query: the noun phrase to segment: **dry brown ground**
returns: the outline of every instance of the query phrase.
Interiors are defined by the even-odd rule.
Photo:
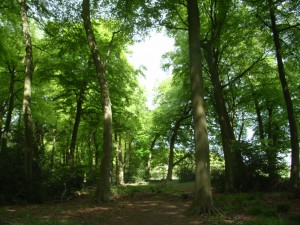
[[[148,191],[140,191],[130,196],[116,197],[112,202],[99,204],[92,203],[90,194],[74,198],[74,199],[58,203],[51,203],[36,205],[19,206],[15,205],[2,207],[0,214],[0,225],[5,224],[27,224],[23,221],[30,221],[34,220],[43,221],[48,224],[53,224],[48,221],[57,221],[57,224],[63,224],[64,220],[68,224],[103,225],[189,225],[216,224],[216,221],[212,222],[211,218],[207,217],[186,215],[186,212],[191,205],[192,199],[183,200],[178,194],[160,193],[155,193]],[[243,212],[238,212],[233,216],[222,218],[223,223],[218,224],[237,224],[237,221],[251,220],[252,218],[243,214]],[[42,222],[37,224],[44,224]]]
[[[32,219],[48,221],[48,220],[67,221],[74,221],[78,224],[91,224],[96,225],[100,224],[115,225],[135,225],[139,224],[146,225],[153,225],[157,224],[164,225],[188,225],[205,224],[203,219],[199,216],[187,216],[185,213],[191,203],[191,199],[183,201],[180,196],[162,193],[157,194],[148,192],[140,192],[129,197],[119,198],[109,203],[96,204],[92,202],[90,196],[86,196],[59,203],[50,203],[39,205],[17,206],[8,206],[4,207],[6,213],[1,212],[0,221],[22,222],[29,214]]]

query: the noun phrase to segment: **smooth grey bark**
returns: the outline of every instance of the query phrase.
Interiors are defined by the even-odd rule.
[[[299,140],[298,131],[295,112],[294,111],[293,103],[291,97],[288,84],[286,78],[283,60],[281,43],[278,29],[277,28],[275,9],[275,4],[272,0],[268,0],[269,7],[269,11],[271,22],[271,28],[276,54],[279,78],[281,83],[284,98],[286,105],[286,109],[287,111],[290,130],[291,154],[291,162],[290,175],[290,179],[292,186],[296,187],[299,183]]]
[[[97,45],[91,22],[90,17],[90,0],[83,0],[82,5],[82,16],[83,20],[89,47],[91,53],[98,78],[102,96],[103,120],[103,155],[100,167],[100,172],[97,186],[95,194],[95,202],[108,202],[110,199],[110,179],[111,175],[110,175],[112,152],[112,112],[111,105],[109,88],[107,80],[105,73],[105,69],[101,57],[100,51]]]
[[[201,40],[200,39],[200,23],[198,1],[196,0],[187,0],[188,22],[188,29],[189,51],[190,69],[191,91],[192,105],[192,109],[194,132],[195,152],[196,166],[195,177],[196,175],[195,184],[195,198],[192,205],[191,211],[193,214],[210,213],[213,211],[212,197],[210,175],[209,147],[206,117],[205,113],[204,96],[204,92],[202,72]]]
[[[25,55],[25,73],[24,88],[23,109],[23,113],[25,129],[25,152],[24,156],[25,160],[24,165],[25,173],[25,177],[28,183],[28,188],[30,192],[32,185],[32,172],[33,150],[33,125],[32,114],[30,106],[31,102],[32,83],[32,79],[34,68],[33,60],[32,45],[31,38],[27,16],[27,9],[26,0],[19,0],[20,10],[25,47],[26,54]]]

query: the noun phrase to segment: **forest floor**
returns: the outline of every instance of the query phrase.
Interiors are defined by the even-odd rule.
[[[193,216],[186,213],[191,205],[193,198],[193,185],[179,184],[175,184],[171,186],[158,184],[149,186],[124,186],[122,195],[115,193],[112,202],[97,204],[92,202],[92,189],[78,194],[78,196],[71,199],[59,202],[50,202],[42,204],[25,205],[9,205],[0,207],[0,225],[9,224],[19,225],[28,224],[49,224],[67,225],[72,224],[95,225],[157,225],[197,225],[241,224],[292,225],[300,224],[300,199],[289,199],[286,193],[280,193],[264,194],[260,193],[227,195],[223,195],[214,193],[214,203],[219,212],[211,216]],[[182,194],[188,193],[188,197],[185,199]]]

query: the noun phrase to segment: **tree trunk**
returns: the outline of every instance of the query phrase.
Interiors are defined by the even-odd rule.
[[[29,25],[27,19],[27,9],[26,0],[19,0],[20,8],[20,12],[21,16],[24,39],[26,55],[25,56],[25,71],[24,90],[23,107],[23,111],[25,130],[25,161],[24,165],[25,169],[25,177],[28,183],[28,190],[30,193],[32,186],[32,172],[33,150],[33,126],[32,115],[30,106],[31,102],[32,78],[33,73],[34,69],[32,49],[31,36],[30,37]]]
[[[157,133],[151,143],[150,150],[149,148],[149,153],[147,162],[147,166],[145,176],[146,178],[144,179],[149,180],[151,179],[151,169],[152,153],[156,142],[159,137],[159,136]]]
[[[297,126],[296,117],[294,112],[293,103],[291,99],[290,93],[288,85],[286,78],[282,55],[282,51],[279,34],[277,27],[276,21],[275,10],[275,4],[272,0],[268,0],[269,6],[269,10],[271,22],[271,27],[276,53],[277,62],[279,77],[281,83],[287,111],[290,130],[291,150],[291,161],[290,180],[293,187],[297,186],[299,181],[299,140]]]
[[[90,19],[90,0],[83,0],[82,5],[82,16],[83,20],[89,47],[91,52],[99,82],[102,96],[103,120],[103,155],[100,167],[100,174],[95,194],[95,201],[98,202],[102,201],[106,202],[110,200],[110,174],[112,151],[112,114],[110,96],[108,84],[99,48],[98,48],[92,27]]]
[[[83,104],[85,88],[85,85],[81,87],[77,101],[76,113],[74,126],[73,127],[72,135],[70,147],[70,151],[68,155],[67,161],[67,165],[72,166],[74,166],[74,161],[75,163],[74,156],[77,139],[77,136],[81,118],[82,112],[82,104]]]
[[[212,82],[214,95],[215,105],[216,110],[220,127],[222,144],[224,154],[225,164],[225,192],[232,192],[235,190],[234,185],[233,172],[232,149],[232,144],[235,140],[232,127],[229,118],[224,99],[221,82],[219,77],[218,66],[218,55],[214,52],[216,52],[213,45],[213,41],[209,40],[203,47],[205,54],[206,62],[207,62],[209,70],[211,82]]]
[[[273,110],[272,106],[271,106],[267,108],[268,112],[268,124],[267,128],[268,144],[266,147],[267,167],[268,176],[270,180],[271,184],[270,185],[275,184],[273,183],[277,180],[278,176],[276,165],[276,161],[277,155],[275,147],[276,145],[276,140],[274,140],[275,135],[273,131],[274,129],[272,121]]]
[[[168,169],[167,174],[166,181],[171,181],[172,179],[173,171],[174,165],[175,167],[174,160],[174,150],[175,144],[178,134],[180,127],[182,122],[190,116],[187,115],[190,111],[187,106],[182,113],[179,119],[177,119],[173,128],[172,135],[170,139],[170,147],[169,156]]]
[[[177,120],[174,126],[171,138],[170,139],[169,154],[168,169],[167,174],[166,181],[171,181],[172,179],[173,174],[174,160],[174,148],[180,126],[181,121],[179,120]]]
[[[7,147],[7,136],[10,130],[11,123],[13,110],[14,108],[14,97],[15,99],[14,92],[14,88],[16,72],[15,67],[13,61],[12,63],[12,67],[8,61],[7,63],[8,69],[10,76],[9,95],[9,101],[8,110],[6,118],[5,125],[4,129],[1,135],[1,147],[2,151],[6,151]]]
[[[123,160],[122,143],[121,134],[119,134],[119,139],[117,134],[116,132],[115,136],[116,146],[116,184],[119,185],[124,185],[124,175],[123,164]]]
[[[97,134],[96,129],[93,133],[93,138],[95,150],[94,154],[95,160],[95,168],[97,168],[99,163],[99,146],[97,142]]]
[[[198,3],[197,0],[187,0],[188,19],[189,47],[190,73],[191,87],[192,109],[194,128],[195,155],[196,161],[196,169],[195,173],[196,177],[195,186],[195,198],[191,209],[193,214],[206,213],[211,213],[213,210],[210,176],[209,148],[207,126],[204,103],[204,92],[202,72],[202,64],[200,36],[200,23]]]
[[[261,113],[261,106],[260,108],[258,100],[255,94],[253,85],[250,79],[249,80],[251,91],[252,98],[254,102],[255,110],[257,118],[258,127],[259,131],[259,136],[262,147],[266,146],[265,145],[264,140],[265,139],[264,130],[263,121]]]
[[[56,129],[55,129],[53,134],[52,145],[50,160],[50,168],[53,169],[54,167],[55,156],[56,148],[56,143],[57,145],[56,138]]]

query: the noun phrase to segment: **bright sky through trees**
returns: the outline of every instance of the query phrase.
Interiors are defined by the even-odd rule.
[[[153,103],[154,91],[155,87],[157,87],[161,81],[170,75],[171,71],[162,71],[161,66],[162,55],[167,52],[173,50],[174,40],[166,36],[163,32],[159,33],[152,31],[148,37],[144,41],[134,44],[130,49],[132,53],[128,58],[131,64],[136,68],[143,66],[147,68],[144,71],[145,77],[140,77],[139,81],[141,85],[145,90],[147,97],[147,106],[150,108],[154,108]]]

